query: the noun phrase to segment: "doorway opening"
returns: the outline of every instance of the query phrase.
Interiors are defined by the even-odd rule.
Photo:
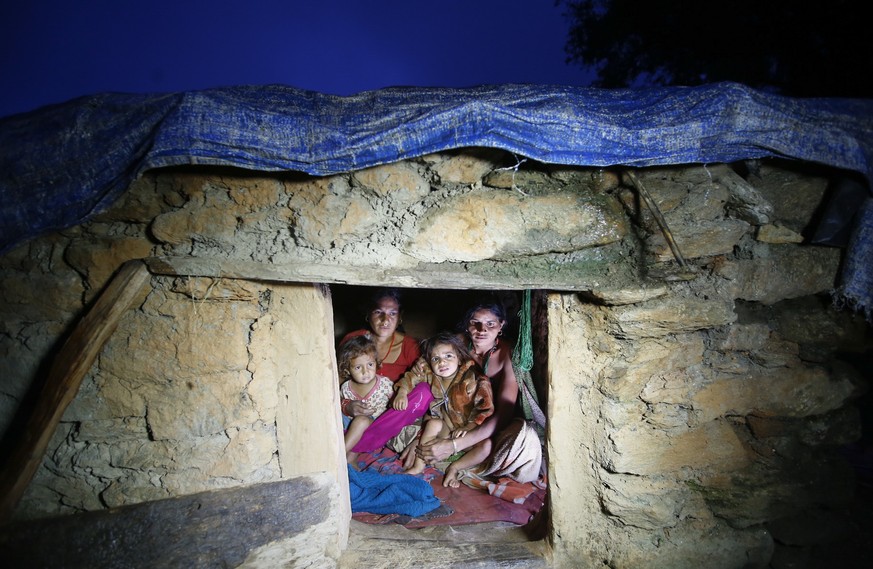
[[[430,469],[425,474],[442,506],[431,516],[415,519],[402,516],[370,516],[357,514],[352,518],[375,526],[400,524],[410,529],[479,524],[489,522],[515,525],[524,531],[518,533],[534,540],[543,537],[539,528],[546,527],[546,475],[528,488],[519,488],[521,494],[513,501],[508,491],[501,499],[499,490],[474,489],[464,485],[454,493],[442,487],[442,471]],[[507,321],[502,338],[516,347],[519,336],[519,312],[525,308],[523,290],[461,290],[449,289],[397,288],[401,295],[402,309],[402,333],[420,341],[443,331],[460,332],[462,319],[469,308],[481,302],[498,302],[504,307]],[[350,332],[367,327],[366,314],[373,295],[380,287],[331,284],[330,289],[333,308],[335,346]],[[546,409],[546,357],[547,325],[543,307],[544,293],[532,290],[530,308],[526,315],[529,323],[534,364],[530,372],[534,392],[542,410]],[[360,461],[368,469],[377,469],[383,473],[395,473],[401,466],[395,449],[386,448]],[[548,473],[547,456],[543,453],[544,472]]]

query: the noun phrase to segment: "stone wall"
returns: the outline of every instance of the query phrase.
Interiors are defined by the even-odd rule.
[[[835,310],[825,293],[831,288],[839,260],[837,250],[798,245],[825,190],[826,180],[766,165],[752,175],[755,211],[733,212],[743,219],[721,218],[732,213],[730,194],[717,184],[703,193],[699,184],[710,185],[709,172],[702,168],[650,171],[639,177],[664,213],[683,254],[691,258],[687,269],[658,266],[673,257],[662,234],[628,191],[619,195],[641,221],[651,273],[663,275],[662,285],[606,294],[552,294],[549,298],[550,463],[553,523],[562,532],[554,554],[568,563],[581,552],[590,566],[628,567],[651,566],[675,567],[796,566],[816,545],[852,537],[852,522],[846,511],[853,498],[854,474],[838,451],[861,435],[857,409],[851,404],[869,382],[851,362],[859,354],[870,354],[870,329],[858,316]]]
[[[867,324],[827,301],[837,273],[841,250],[804,244],[802,235],[827,190],[829,173],[777,162],[650,169],[635,173],[535,164],[494,150],[468,149],[326,178],[199,168],[149,171],[117,204],[85,224],[27,242],[0,258],[3,425],[7,443],[14,435],[14,416],[69,328],[124,260],[144,257],[153,275],[150,289],[113,335],[65,415],[17,514],[20,518],[93,509],[321,471],[331,472],[343,483],[329,289],[315,283],[385,284],[434,289],[545,289],[537,304],[537,374],[548,403],[551,534],[555,566],[640,566],[642,560],[672,567],[764,566],[797,538],[784,535],[788,521],[831,515],[851,497],[850,472],[834,451],[859,436],[858,412],[850,404],[864,382],[844,354],[867,354],[872,349]],[[647,192],[658,206],[685,262],[678,263],[665,235],[640,197]],[[349,512],[339,511],[335,522],[340,534]]]
[[[568,538],[559,542],[568,560],[584,550],[593,566],[602,560],[610,567],[664,566],[691,567],[706,557],[708,567],[731,567],[739,559],[749,559],[751,566],[764,566],[779,543],[798,545],[793,536],[777,534],[767,522],[803,519],[808,532],[821,536],[821,527],[838,521],[848,530],[851,520],[838,512],[852,500],[853,474],[836,450],[859,437],[856,409],[844,407],[859,387],[857,372],[832,357],[846,336],[829,337],[796,328],[800,321],[823,328],[851,330],[855,325],[813,297],[800,302],[787,301],[768,307],[738,305],[737,314],[713,311],[709,323],[699,319],[696,331],[674,322],[662,312],[700,312],[695,297],[681,293],[628,307],[586,304],[573,295],[552,295],[549,302],[551,335],[561,340],[550,342],[550,445],[554,522]],[[657,326],[631,328],[658,314]],[[633,333],[617,332],[617,320]],[[799,356],[817,352],[815,360]]]

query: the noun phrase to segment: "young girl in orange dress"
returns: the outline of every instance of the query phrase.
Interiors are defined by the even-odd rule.
[[[420,444],[424,444],[437,438],[449,439],[456,448],[456,441],[481,425],[495,411],[490,379],[483,374],[458,336],[451,333],[442,333],[426,340],[423,351],[430,368],[423,373],[413,371],[407,372],[397,384],[392,407],[398,410],[406,410],[409,394],[418,384],[427,383],[435,400],[430,404],[429,414],[422,428]],[[417,456],[411,467],[406,470],[411,474],[420,474],[427,464]]]
[[[519,385],[511,362],[512,346],[501,337],[506,321],[505,311],[501,304],[485,302],[473,306],[464,317],[463,326],[470,343],[470,352],[474,360],[492,381],[496,411],[477,427],[468,432],[463,438],[453,439],[438,437],[409,446],[402,455],[405,464],[413,455],[427,463],[439,462],[462,450],[466,453],[448,466],[443,482],[443,486],[458,487],[465,473],[472,472],[482,476],[506,476],[520,483],[534,481],[539,477],[542,461],[542,449],[536,434],[522,418],[514,417],[519,397]]]

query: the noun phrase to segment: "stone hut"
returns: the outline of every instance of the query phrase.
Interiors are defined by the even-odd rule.
[[[461,145],[322,175],[291,168],[246,169],[199,158],[192,141],[189,165],[154,165],[132,174],[111,202],[80,222],[50,229],[8,246],[0,259],[3,322],[2,425],[7,457],[24,437],[43,450],[20,489],[0,544],[18,548],[16,528],[169,499],[295,480],[311,510],[299,530],[263,538],[229,566],[338,566],[347,547],[351,515],[342,439],[334,349],[336,338],[351,326],[345,304],[361,286],[393,285],[409,290],[422,334],[442,325],[432,307],[450,305],[469,291],[494,291],[508,298],[533,290],[534,380],[547,414],[548,505],[540,553],[545,567],[797,567],[858,546],[856,472],[845,448],[870,439],[868,386],[873,340],[864,314],[837,302],[846,247],[812,243],[817,221],[840,183],[867,183],[841,164],[763,155],[637,165],[630,159],[586,166],[521,154],[510,144]],[[83,368],[75,389],[46,404],[46,383],[68,379],[76,366]],[[59,415],[45,434],[28,431],[34,408]],[[78,336],[83,328],[100,329],[85,342]]]

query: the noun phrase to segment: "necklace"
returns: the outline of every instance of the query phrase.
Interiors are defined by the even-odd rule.
[[[498,349],[499,338],[496,338],[494,343],[492,347],[484,351],[480,354],[475,351],[475,346],[471,343],[471,348],[476,358],[482,358],[481,367],[483,371],[487,376],[488,365],[491,355]]]
[[[397,333],[393,331],[390,344],[388,349],[384,357],[379,360],[379,368],[381,368],[382,363],[390,354],[393,349],[395,338]]]
[[[485,357],[486,355],[490,356],[496,350],[498,346],[499,339],[495,339],[494,344],[489,348],[480,353],[476,351],[475,346],[471,341],[471,348],[475,356],[480,357]]]

